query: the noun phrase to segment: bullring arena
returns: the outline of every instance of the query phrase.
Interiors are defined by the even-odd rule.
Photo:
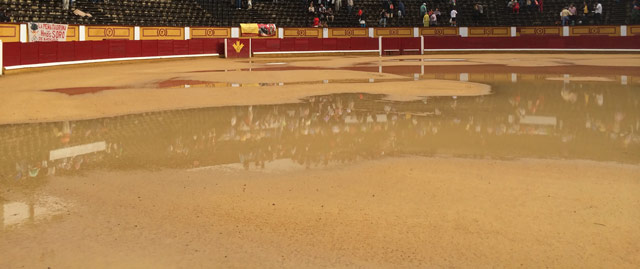
[[[460,18],[457,26],[422,27],[418,12],[420,1],[403,1],[417,13],[389,20],[389,27],[380,27],[368,16],[369,26],[348,25],[346,7],[336,11],[335,28],[304,27],[309,16],[270,17],[263,14],[283,14],[308,3],[254,1],[251,9],[230,7],[227,1],[145,1],[143,6],[153,18],[136,11],[139,3],[77,1],[70,7],[94,14],[81,18],[59,15],[43,21],[34,13],[0,25],[2,75],[0,86],[0,268],[316,268],[320,267],[465,268],[636,268],[640,267],[640,44],[640,26],[616,20],[614,1],[605,1],[604,24],[581,19],[579,25],[557,26],[545,20],[558,10],[522,14],[540,25],[524,25],[514,17],[488,13],[486,17]],[[64,40],[39,42],[32,21],[47,31],[46,22],[65,26]],[[378,1],[356,1],[355,7],[376,13]],[[44,0],[37,7],[52,14],[64,9]],[[138,17],[119,17],[118,5],[131,8]],[[464,3],[440,9],[458,8],[461,16],[474,5]],[[26,1],[9,1],[15,8],[27,9]],[[561,5],[552,1],[544,9]],[[266,23],[239,26],[246,22]]]

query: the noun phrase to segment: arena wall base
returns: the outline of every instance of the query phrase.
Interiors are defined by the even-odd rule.
[[[122,58],[100,59],[90,60],[74,61],[58,62],[46,63],[34,64],[20,65],[5,67],[7,71],[36,68],[52,67],[69,65],[88,64],[115,62],[139,61],[148,60],[176,59],[181,58],[187,58],[210,57],[215,57],[219,56],[218,52],[213,54],[206,54],[184,55],[171,55],[163,56],[141,57]]]
[[[346,50],[344,51],[293,51],[271,52],[254,52],[253,57],[267,58],[286,57],[295,57],[318,56],[379,56],[379,50]]]

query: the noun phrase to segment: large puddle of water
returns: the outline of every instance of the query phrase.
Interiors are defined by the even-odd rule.
[[[30,124],[1,125],[0,131],[0,186],[95,169],[117,170],[157,168],[198,168],[216,166],[233,166],[243,169],[267,170],[271,167],[294,166],[304,169],[391,156],[446,156],[506,159],[523,158],[582,159],[639,164],[640,160],[640,84],[630,76],[610,75],[598,79],[561,75],[497,73],[416,73],[419,79],[436,78],[489,83],[494,91],[491,95],[474,97],[438,97],[409,102],[391,102],[378,95],[344,94],[311,97],[293,104],[207,108],[156,112],[88,120]],[[195,87],[209,83],[176,80],[174,84],[163,85],[169,87]],[[412,73],[406,80],[416,79]],[[26,207],[15,205],[8,209],[17,208]]]

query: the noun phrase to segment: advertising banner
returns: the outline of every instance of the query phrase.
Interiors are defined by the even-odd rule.
[[[66,41],[68,25],[64,24],[40,23],[28,23],[28,32],[29,42],[35,42],[58,41]]]
[[[277,29],[275,24],[257,24],[253,23],[255,24],[241,24],[241,33],[243,37],[256,37],[254,36],[269,37],[276,36],[277,34]]]

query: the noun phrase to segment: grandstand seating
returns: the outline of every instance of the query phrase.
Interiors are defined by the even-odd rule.
[[[311,25],[313,18],[307,14],[308,2],[299,0],[281,0],[274,4],[271,0],[253,0],[253,8],[237,10],[230,0],[97,0],[76,0],[69,10],[63,10],[61,0],[0,0],[0,11],[4,10],[10,22],[47,22],[73,24],[160,26],[236,26],[240,23],[272,23],[284,27],[306,27]],[[559,23],[559,13],[562,7],[574,2],[581,14],[582,2],[566,0],[544,0],[543,12],[533,9],[521,8],[520,14],[513,14],[506,6],[507,0],[478,0],[474,1],[457,1],[458,26],[514,26],[537,25],[555,25]],[[407,14],[401,19],[395,18],[388,20],[388,26],[406,27],[411,26],[422,26],[422,19],[419,14],[419,9],[422,2],[426,2],[429,9],[439,8],[442,12],[441,25],[448,25],[449,15],[452,6],[448,0],[403,0]],[[632,0],[601,0],[604,7],[603,24],[625,24],[629,22]],[[354,0],[356,4],[354,10],[362,9],[368,26],[378,26],[379,12],[383,5],[383,0]],[[343,0],[343,7],[335,15],[335,21],[329,23],[329,27],[355,27],[359,24],[354,13],[349,15],[346,7],[347,0]],[[484,6],[484,14],[480,16],[475,13],[474,6],[478,2]],[[92,15],[92,17],[81,17],[71,13],[75,9],[79,9]],[[588,1],[591,11],[594,1]],[[584,23],[591,23],[587,18]]]

